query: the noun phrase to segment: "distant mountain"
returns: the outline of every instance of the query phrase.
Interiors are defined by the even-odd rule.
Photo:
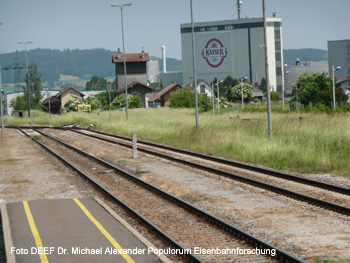
[[[308,48],[306,49],[285,49],[283,55],[284,53],[284,64],[293,65],[295,65],[295,61],[298,57],[301,61],[307,61],[305,62],[311,61],[315,62],[320,61],[327,61],[328,59],[328,54],[327,50],[326,50]]]
[[[48,83],[49,87],[54,87],[54,81],[58,81],[61,74],[75,76],[81,79],[88,79],[94,75],[102,77],[107,77],[114,76],[115,72],[114,65],[111,63],[112,55],[117,52],[103,49],[81,50],[73,50],[67,49],[63,51],[47,49],[36,49],[28,51],[28,57],[29,63],[33,62],[38,65],[38,71],[43,75],[42,79]],[[323,61],[328,59],[326,50],[316,49],[286,49],[284,52],[284,63],[290,65],[294,65],[296,57],[303,61]],[[16,62],[16,52],[3,54],[0,55],[2,67],[10,66]],[[182,71],[182,61],[174,58],[167,58],[167,71]],[[14,70],[2,70],[2,83],[14,83]],[[25,52],[21,50],[18,54],[20,63],[25,63]],[[153,60],[159,60],[159,70],[163,72],[163,66],[161,58],[152,57]],[[23,68],[21,74],[24,78],[25,72]]]
[[[49,87],[54,87],[54,81],[58,81],[61,74],[75,76],[81,79],[87,79],[94,75],[102,77],[115,76],[115,68],[112,62],[112,55],[117,52],[103,49],[81,50],[73,50],[67,49],[63,51],[47,49],[35,49],[28,51],[28,63],[35,62],[38,66],[38,71],[43,75],[42,79],[46,81],[49,85]],[[15,52],[1,55],[0,57],[2,67],[6,67],[12,65],[16,62],[16,54]],[[167,71],[182,71],[182,64],[181,60],[171,58],[167,58]],[[2,70],[2,83],[14,83],[14,70]],[[19,61],[21,64],[25,63],[25,52],[23,51],[18,52]],[[162,71],[162,63],[160,58],[153,57],[161,62],[159,62],[160,71]],[[21,76],[24,77],[26,71],[22,68]]]

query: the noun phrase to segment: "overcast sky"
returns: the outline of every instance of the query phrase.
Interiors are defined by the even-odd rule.
[[[4,23],[0,27],[0,52],[7,53],[25,49],[23,45],[19,45],[17,41],[33,41],[33,44],[28,45],[28,49],[44,48],[57,49],[83,49],[102,48],[112,50],[122,47],[121,32],[121,19],[120,8],[111,7],[109,3],[125,3],[129,0],[121,2],[114,0],[0,0],[0,21]],[[278,17],[282,17],[284,49],[309,48],[327,49],[327,40],[350,39],[350,0],[266,0],[266,16],[271,18],[272,12],[276,12]],[[133,5],[123,8],[126,52],[132,53],[141,51],[142,46],[153,56],[161,57],[161,45],[167,46],[167,57],[181,59],[181,49],[180,24],[190,22],[190,0],[131,0]],[[236,0],[193,0],[194,22],[225,20],[237,18]],[[262,17],[262,0],[243,0],[242,17]]]

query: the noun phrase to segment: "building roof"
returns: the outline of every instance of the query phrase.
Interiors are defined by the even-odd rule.
[[[257,86],[259,85],[253,85],[252,93],[252,97],[263,97],[264,95],[263,91]]]
[[[66,87],[64,88],[53,97],[55,97],[59,98],[61,96],[70,89],[71,89],[79,93],[81,97],[84,97],[85,95],[79,91],[72,87]]]
[[[46,98],[43,102],[43,104],[49,104],[49,100],[50,102],[50,104],[56,104],[54,103],[60,104],[60,100],[58,99],[59,98],[54,96],[50,98]]]
[[[209,84],[204,80],[202,79],[197,79],[197,86],[202,82],[203,82],[209,86],[211,85]],[[189,83],[184,87],[190,87],[191,85],[191,83]]]
[[[126,62],[145,62],[150,61],[149,54],[146,52],[142,51],[141,53],[129,53],[125,54]],[[120,49],[118,49],[118,53],[112,55],[112,63],[123,63],[124,61],[124,54],[120,52]]]
[[[177,87],[180,87],[181,89],[181,85],[180,85],[176,83],[173,83],[171,84],[159,92],[155,94],[152,98],[147,101],[149,102],[153,102],[155,101],[168,92]]]
[[[152,92],[156,91],[154,89],[147,86],[139,82],[133,82],[129,84],[128,83],[127,89],[129,89],[137,85],[139,85],[143,86],[143,87],[148,89]],[[122,87],[118,89],[119,90],[113,91],[117,94],[121,93],[125,91],[125,87]]]

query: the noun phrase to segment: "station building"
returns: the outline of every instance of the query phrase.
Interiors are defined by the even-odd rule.
[[[229,75],[235,78],[247,77],[249,82],[254,83],[256,75],[260,84],[261,79],[265,77],[265,59],[264,36],[264,27],[263,18],[252,18],[250,19],[244,19],[194,23],[195,54],[196,74],[198,79],[202,79],[209,83],[215,78],[222,80]],[[275,17],[271,18],[266,18],[267,30],[266,30],[270,85],[273,91],[282,92],[283,62],[282,23],[281,18]],[[188,83],[193,74],[192,49],[192,28],[190,23],[181,24],[182,65],[183,69],[183,83]]]

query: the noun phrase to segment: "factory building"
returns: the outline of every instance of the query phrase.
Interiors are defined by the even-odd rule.
[[[249,19],[230,20],[194,23],[195,52],[196,74],[198,79],[202,79],[209,83],[215,78],[223,80],[229,75],[235,78],[247,77],[249,82],[253,83],[257,74],[259,83],[265,76],[265,59],[264,36],[264,27],[263,18],[253,18]],[[283,61],[282,26],[282,21],[280,17],[266,18],[267,29],[266,31],[267,37],[268,66],[271,89],[275,91],[282,92]],[[182,63],[183,69],[183,83],[188,83],[193,74],[192,49],[192,33],[191,23],[181,24]]]
[[[348,70],[350,69],[350,39],[346,40],[328,41],[328,64],[330,76],[332,76],[332,66],[336,67],[335,68],[340,66],[342,70],[338,70],[335,72],[336,76],[341,78],[342,79],[346,79],[349,74]]]

